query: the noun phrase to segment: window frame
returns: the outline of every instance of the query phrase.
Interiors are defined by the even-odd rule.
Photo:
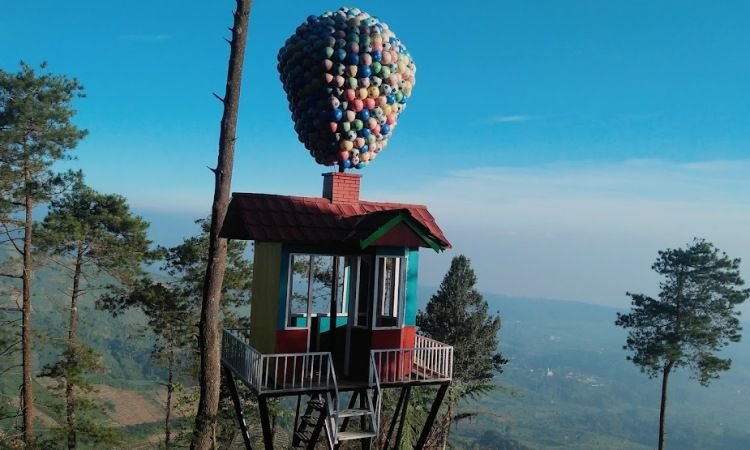
[[[402,328],[404,321],[404,310],[406,299],[407,268],[408,262],[407,256],[385,255],[377,255],[375,258],[375,266],[374,277],[375,283],[373,295],[373,311],[371,311],[372,330],[398,329]],[[397,303],[392,306],[392,312],[396,314],[396,321],[395,325],[378,326],[378,319],[383,317],[394,318],[394,316],[384,316],[382,312],[387,302],[383,301],[385,276],[381,284],[380,275],[381,260],[386,260],[390,258],[398,261],[396,273],[397,281],[394,286],[397,290],[397,295],[388,301]],[[386,268],[387,261],[382,261],[383,268]]]
[[[336,286],[336,290],[341,289],[341,296],[337,312],[335,317],[344,317],[348,316],[348,281],[350,277],[350,267],[346,264],[348,256],[339,254],[325,253],[289,252],[287,260],[288,273],[287,280],[284,329],[291,330],[298,330],[309,329],[312,317],[330,317],[330,313],[311,313],[311,297],[313,280],[312,271],[313,265],[311,260],[315,257],[325,257],[340,258],[343,265],[343,278],[340,286]],[[305,326],[292,326],[290,320],[292,316],[292,299],[293,281],[295,273],[293,269],[294,263],[294,258],[301,256],[309,258],[309,268],[307,276],[308,280],[307,297],[307,305],[305,313],[301,316],[307,319]],[[332,278],[338,281],[338,276]]]

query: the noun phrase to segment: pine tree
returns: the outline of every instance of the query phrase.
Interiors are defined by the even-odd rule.
[[[82,96],[82,86],[74,79],[46,73],[38,74],[28,65],[22,63],[19,73],[0,72],[0,230],[15,251],[22,256],[22,266],[20,272],[2,273],[3,277],[21,281],[22,320],[21,329],[23,439],[27,447],[33,446],[33,404],[32,381],[33,372],[31,304],[32,300],[33,261],[32,253],[33,213],[35,207],[48,201],[67,182],[67,175],[53,172],[53,163],[69,158],[68,154],[87,133],[71,123],[75,112],[72,105],[74,99]]]
[[[669,249],[660,251],[652,269],[665,278],[660,284],[660,292],[657,299],[643,294],[626,293],[632,300],[630,313],[617,315],[616,325],[630,330],[624,348],[633,353],[627,357],[651,378],[662,377],[658,446],[659,450],[664,449],[668,379],[673,370],[679,368],[689,368],[701,385],[706,386],[722,372],[731,368],[731,359],[719,357],[719,352],[725,347],[741,338],[738,306],[750,296],[750,289],[740,289],[744,284],[739,271],[740,259],[732,259],[704,239],[696,239],[684,249]]]
[[[447,441],[451,424],[476,415],[476,412],[458,413],[457,408],[459,401],[466,398],[475,399],[488,393],[495,388],[493,378],[496,373],[502,372],[502,365],[508,361],[497,352],[498,344],[498,333],[501,327],[500,315],[489,315],[488,304],[476,288],[477,279],[468,258],[463,255],[459,255],[453,258],[449,270],[442,281],[438,291],[430,298],[425,310],[418,313],[417,325],[422,333],[434,339],[452,345],[454,349],[454,381],[446,397],[446,411],[440,423],[433,433],[433,439],[444,445]]]
[[[199,339],[201,363],[200,370],[200,397],[194,425],[194,438],[191,444],[191,450],[208,450],[215,445],[217,433],[216,425],[221,393],[221,366],[220,357],[221,345],[220,314],[222,290],[226,265],[228,241],[220,236],[220,231],[228,210],[230,195],[236,137],[236,132],[244,59],[252,0],[236,0],[230,47],[225,94],[221,100],[224,109],[220,127],[219,145],[216,166],[213,170],[214,176],[214,194],[212,206],[208,252],[208,261],[205,272],[199,329]]]
[[[129,285],[103,295],[97,302],[98,307],[118,315],[129,309],[138,309],[145,314],[150,329],[156,337],[152,351],[152,360],[166,371],[167,404],[165,409],[164,434],[165,448],[171,448],[176,442],[172,427],[172,417],[175,391],[181,386],[180,380],[192,380],[198,375],[198,337],[196,333],[200,315],[201,296],[208,256],[210,222],[206,219],[195,221],[201,228],[201,234],[187,238],[179,245],[169,248],[160,248],[157,252],[165,278],[145,275]],[[250,288],[252,281],[252,265],[245,257],[247,243],[243,241],[229,241],[227,249],[227,264],[221,301],[221,323],[228,327],[239,327],[247,325],[237,313],[240,308],[248,308]],[[236,429],[233,411],[227,428],[232,432]],[[231,435],[228,431],[217,434],[219,442]],[[220,419],[217,426],[222,431],[228,423]]]
[[[60,380],[60,390],[64,391],[66,425],[63,429],[68,450],[78,448],[78,438],[81,434],[85,443],[98,445],[113,444],[114,432],[96,417],[105,409],[88,395],[95,389],[87,379],[88,374],[104,371],[99,356],[87,345],[78,341],[79,301],[89,290],[104,287],[90,283],[105,276],[110,280],[126,282],[141,271],[140,265],[147,258],[149,243],[145,234],[149,224],[132,214],[124,197],[117,195],[99,193],[79,181],[64,196],[52,200],[49,211],[42,223],[34,229],[37,247],[69,275],[71,283],[67,335],[61,360],[44,368],[43,374]],[[98,414],[90,414],[90,410],[97,410]]]

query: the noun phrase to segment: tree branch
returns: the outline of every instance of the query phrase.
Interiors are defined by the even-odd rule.
[[[24,278],[20,275],[8,274],[4,273],[0,273],[0,277],[11,278],[20,279]]]
[[[15,239],[11,234],[11,229],[10,231],[7,225],[7,224],[3,222],[2,225],[8,238],[8,242],[10,242],[19,254],[23,254],[23,252],[21,248],[16,244]]]

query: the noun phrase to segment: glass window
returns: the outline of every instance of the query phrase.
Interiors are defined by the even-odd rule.
[[[355,326],[362,327],[369,327],[369,307],[372,297],[371,279],[372,269],[372,256],[361,256],[357,276],[358,289],[357,290],[357,306]]]
[[[376,317],[376,327],[394,327],[399,325],[399,314],[403,296],[403,280],[404,258],[396,257],[378,257],[378,278],[377,291],[378,307]]]
[[[336,291],[337,312],[342,315],[346,309],[345,292],[345,281],[346,267],[344,263],[344,258],[340,256],[322,255],[295,254],[290,256],[290,272],[288,302],[288,314],[287,327],[307,327],[308,303],[310,315],[330,315],[332,292]]]

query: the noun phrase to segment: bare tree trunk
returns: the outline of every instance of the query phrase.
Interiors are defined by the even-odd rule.
[[[65,381],[66,417],[68,429],[67,440],[67,445],[69,450],[75,449],[77,445],[74,385],[69,371],[77,358],[76,351],[77,327],[77,304],[80,293],[80,282],[83,252],[79,243],[74,270],[70,309],[68,343],[67,368],[64,373]]]
[[[31,308],[32,276],[32,243],[33,205],[31,191],[31,175],[30,170],[27,166],[24,170],[25,194],[25,215],[23,257],[22,293],[22,397],[23,419],[23,439],[26,447],[30,449],[33,445],[33,408],[32,375],[33,368]]]
[[[223,99],[224,110],[221,122],[217,167],[213,170],[215,177],[215,186],[209,242],[209,250],[203,296],[199,329],[199,341],[201,358],[200,377],[200,396],[191,450],[207,450],[212,447],[214,440],[217,414],[220,394],[220,341],[219,318],[221,295],[227,252],[227,241],[219,236],[228,208],[233,167],[236,127],[238,114],[242,73],[251,4],[252,0],[236,0],[225,95]]]
[[[659,430],[658,450],[664,450],[665,435],[666,433],[665,426],[667,397],[668,379],[674,362],[670,361],[664,368],[662,380],[661,401],[660,407]]]
[[[174,368],[174,360],[175,356],[173,343],[169,343],[168,370],[167,393],[166,407],[165,428],[165,449],[168,450],[171,444],[171,437],[170,422],[172,407],[172,399],[174,388],[173,382]]]

